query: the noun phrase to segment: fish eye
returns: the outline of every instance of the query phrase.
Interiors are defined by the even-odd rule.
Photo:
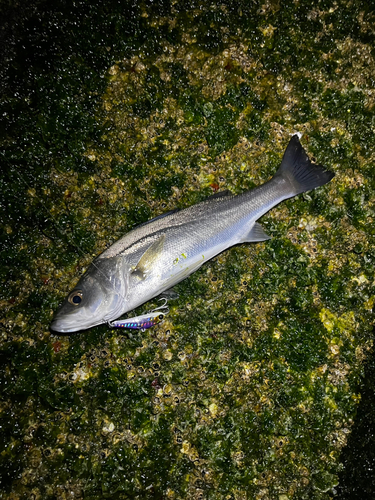
[[[81,303],[83,296],[83,292],[80,290],[75,290],[71,292],[68,298],[68,302],[73,305],[76,306],[77,306]]]
[[[164,318],[164,314],[160,314],[158,317],[160,321],[161,320]]]

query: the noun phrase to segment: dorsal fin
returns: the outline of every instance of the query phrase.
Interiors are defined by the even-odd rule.
[[[134,227],[133,229],[137,229],[150,223],[168,216],[174,213],[179,211],[179,209],[176,209],[172,210],[157,216],[153,218]]]
[[[204,201],[208,201],[212,199],[223,198],[229,196],[234,196],[234,194],[229,190],[225,190],[223,191],[217,192],[211,195],[204,200]]]

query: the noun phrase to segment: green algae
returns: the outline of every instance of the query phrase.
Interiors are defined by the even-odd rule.
[[[374,288],[373,76],[374,66],[369,7],[343,1],[332,6],[321,1],[316,8],[307,2],[209,5],[195,1],[122,4],[108,3],[108,8],[77,3],[71,11],[61,3],[50,9],[43,5],[19,25],[26,30],[7,67],[8,86],[2,99],[2,159],[6,168],[1,178],[2,242],[0,271],[6,286],[1,290],[2,324],[1,351],[1,496],[5,498],[189,498],[332,499],[341,469],[340,454],[350,433],[359,399],[359,380],[372,343]],[[330,185],[287,201],[261,219],[272,240],[256,245],[241,245],[221,254],[177,287],[179,298],[170,302],[170,313],[163,325],[143,333],[117,333],[103,326],[70,336],[52,335],[48,330],[53,310],[96,255],[137,224],[166,211],[195,203],[223,188],[238,193],[264,182],[276,171],[290,134],[303,131],[302,141],[311,156],[337,173]],[[156,299],[135,312],[156,308]]]

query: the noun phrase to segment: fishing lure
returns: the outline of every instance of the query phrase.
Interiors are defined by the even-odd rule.
[[[138,329],[143,331],[156,325],[161,323],[164,319],[165,315],[169,312],[167,305],[167,300],[163,299],[165,300],[164,304],[153,310],[148,313],[135,317],[117,320],[107,323],[112,328],[117,328]]]

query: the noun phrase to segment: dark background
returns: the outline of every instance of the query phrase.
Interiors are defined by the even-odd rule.
[[[19,93],[20,99],[30,94],[35,73],[41,71],[45,73],[47,78],[51,78],[54,66],[73,52],[84,59],[85,64],[89,67],[95,84],[95,73],[99,84],[99,73],[110,65],[111,60],[116,60],[116,47],[120,50],[117,37],[119,28],[108,22],[108,12],[112,11],[114,15],[121,7],[121,2],[103,1],[99,6],[78,1],[73,6],[62,1],[50,2],[40,1],[4,4],[0,5],[0,91],[3,95]],[[373,351],[365,365],[365,375],[361,383],[361,400],[347,445],[343,450],[341,458],[344,467],[341,473],[336,498],[342,500],[375,498],[375,403],[375,354]],[[100,25],[97,21],[103,18],[107,19],[100,32],[86,29],[91,25]],[[49,21],[54,18],[64,21],[61,25],[54,26]],[[127,1],[130,17],[133,10],[136,11],[136,1],[132,5]],[[6,133],[6,127],[0,118],[0,134]],[[102,48],[107,45],[113,47],[110,55]],[[1,177],[8,169],[4,163],[1,167]],[[85,33],[88,37],[82,37],[80,33]]]

